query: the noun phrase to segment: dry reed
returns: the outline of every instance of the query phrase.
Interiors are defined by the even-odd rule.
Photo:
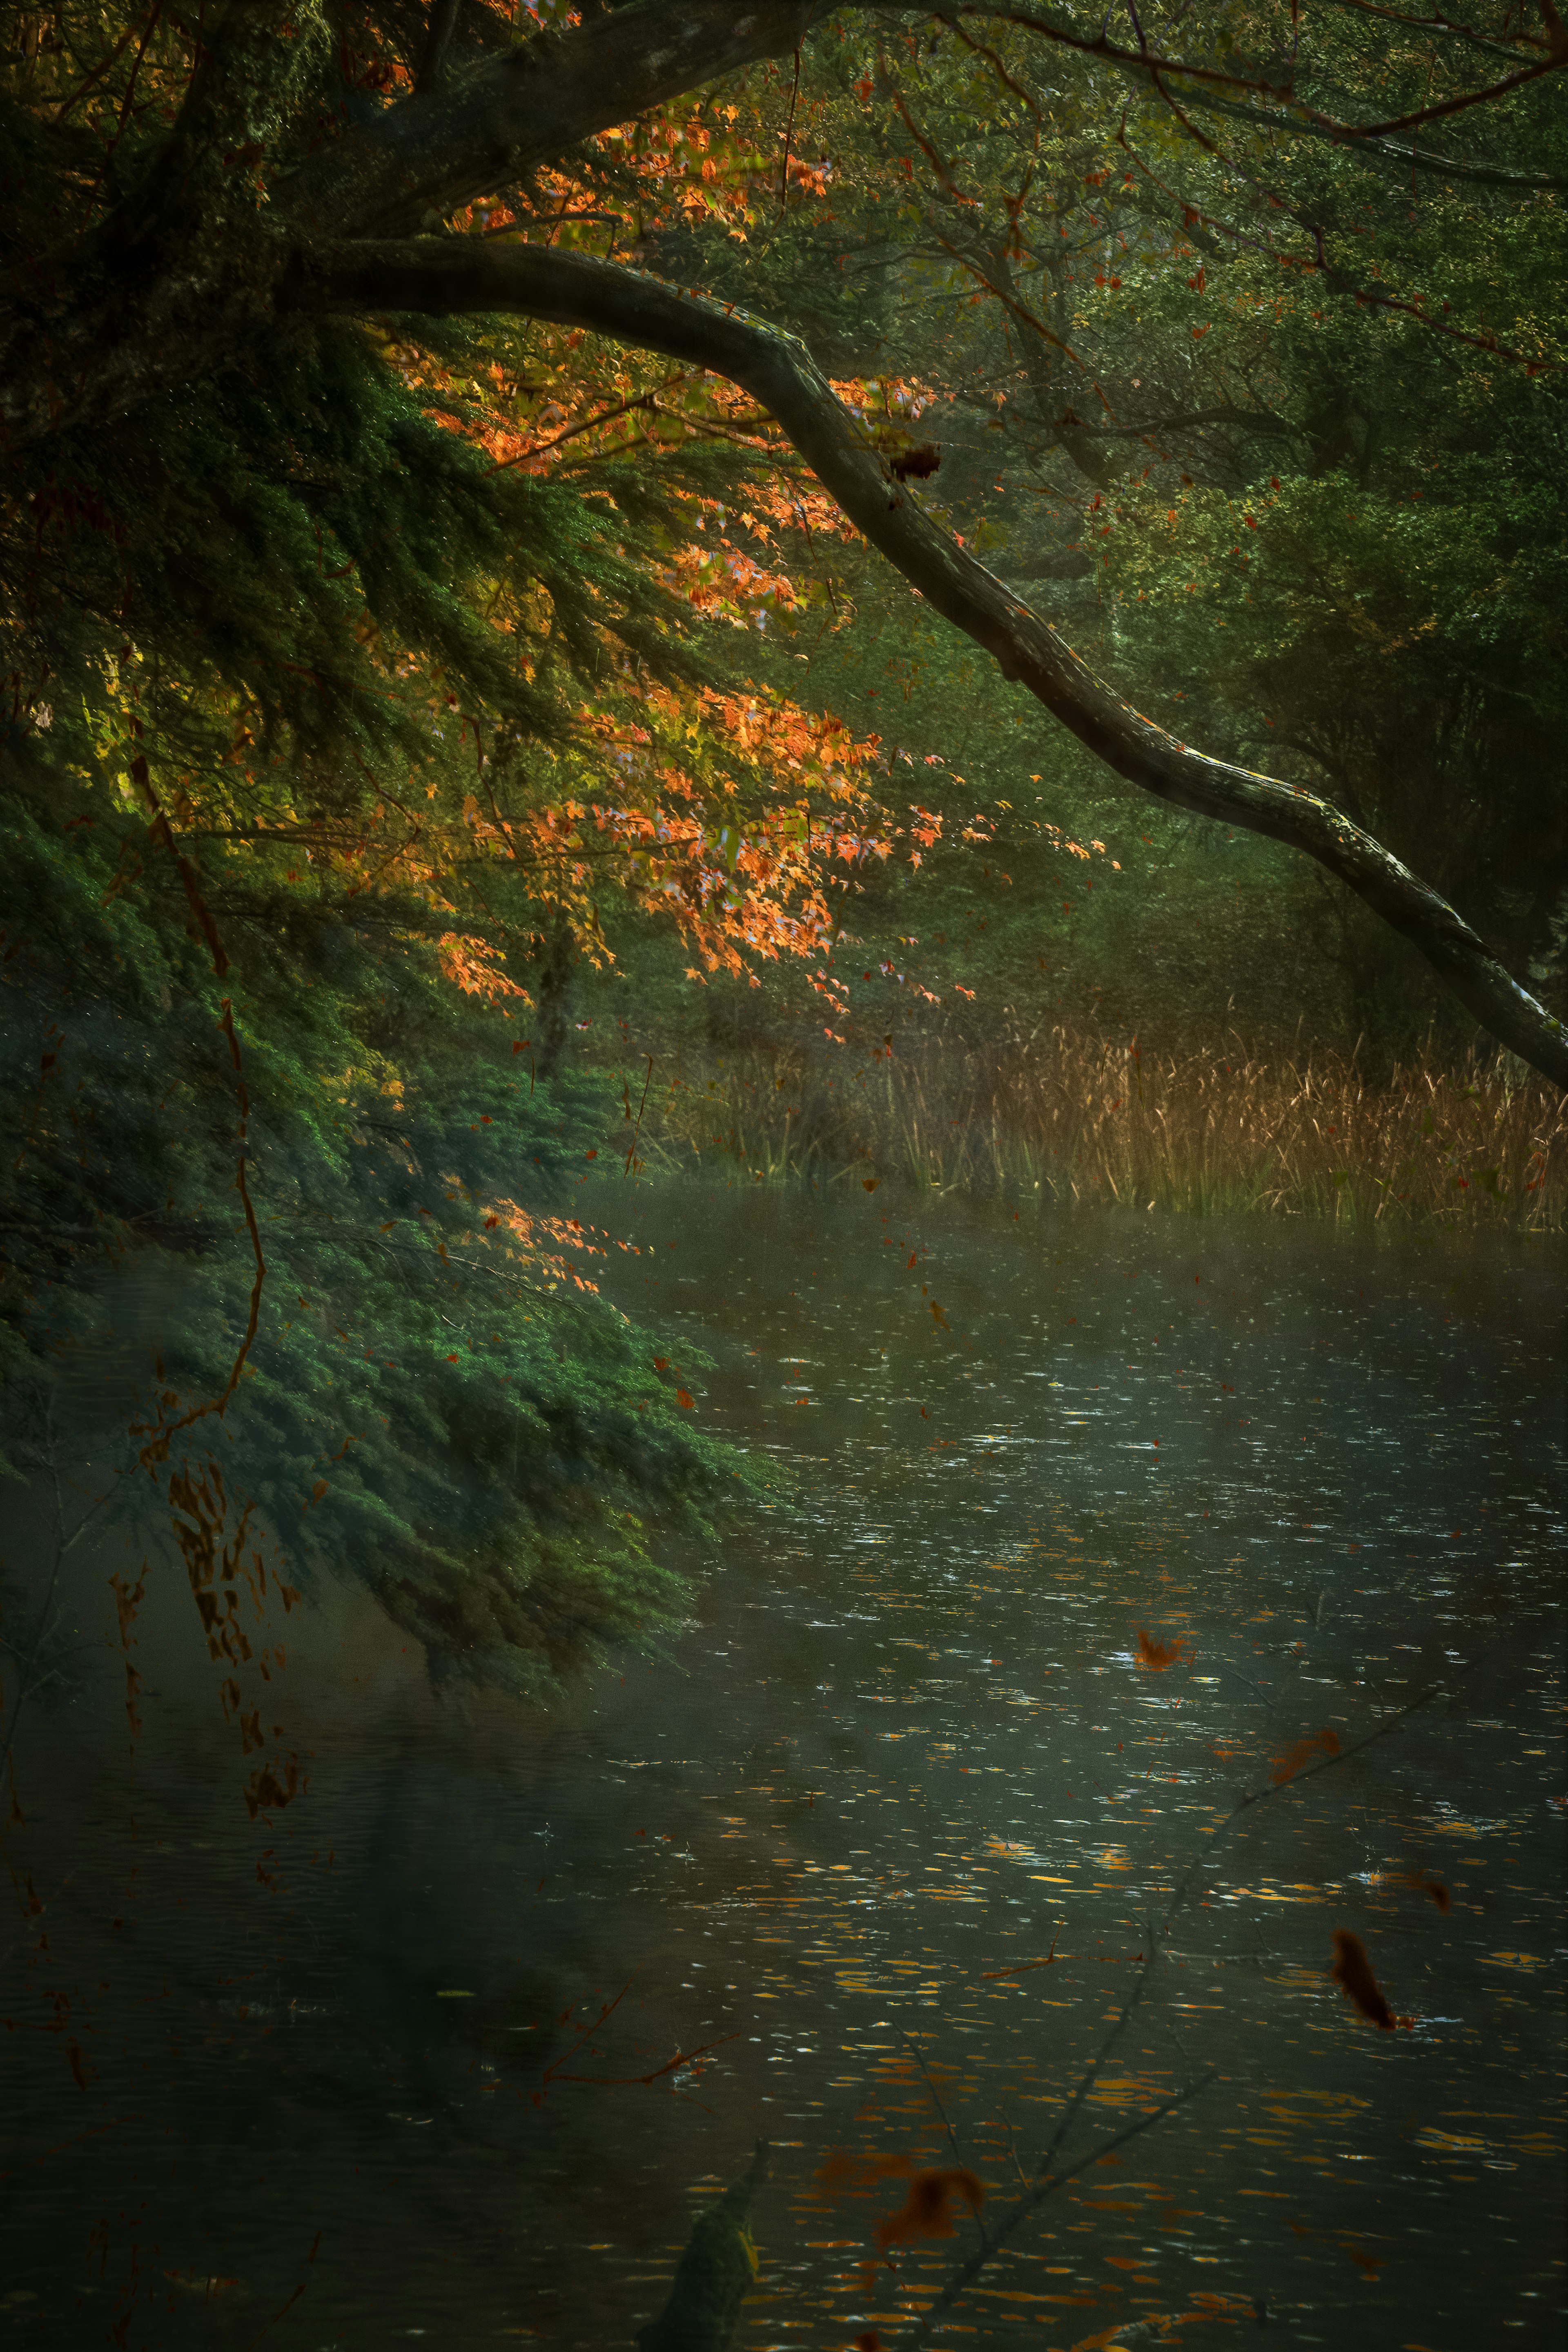
[[[925,1186],[1205,1213],[1258,1211],[1360,1223],[1557,1232],[1568,1222],[1568,1105],[1532,1074],[1514,1078],[1477,1058],[1455,1071],[1401,1066],[1372,1084],[1351,1056],[1328,1052],[1274,1062],[1212,1050],[1158,1055],[1059,1027],[1044,1036],[959,1052],[948,1046],[829,1062],[791,1052],[732,1055],[712,1077],[668,1086],[647,1139],[664,1157],[731,1160],[757,1181],[811,1173],[820,1181],[900,1177]]]

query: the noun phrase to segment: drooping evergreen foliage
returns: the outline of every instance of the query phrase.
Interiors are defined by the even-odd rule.
[[[739,1475],[654,1365],[657,1344],[595,1296],[605,1249],[574,1196],[611,1115],[604,1086],[557,1072],[564,970],[601,940],[604,892],[667,907],[704,961],[740,937],[773,954],[815,937],[821,831],[802,793],[833,803],[846,745],[773,700],[737,725],[726,636],[777,593],[767,576],[738,583],[692,533],[745,477],[750,452],[734,432],[666,431],[654,446],[551,468],[516,460],[596,391],[565,338],[512,324],[386,320],[258,329],[227,358],[14,457],[0,525],[0,583],[10,696],[3,775],[5,1048],[18,1149],[4,1168],[4,1344],[9,1461],[23,1475],[91,1456],[131,1513],[163,1507],[226,1558],[245,1528],[277,1543],[290,1574],[321,1565],[361,1577],[447,1671],[532,1685],[608,1640],[669,1622],[682,1589],[649,1548],[675,1529],[700,1533]],[[194,52],[175,26],[152,24],[135,82],[98,29],[62,21],[26,39],[0,110],[10,265],[23,276],[64,227],[85,239],[100,294],[137,267],[136,236],[175,241],[218,190],[228,224],[256,213],[233,156],[184,153],[188,184],[167,204]],[[284,96],[256,84],[244,101],[297,163],[335,105],[361,120],[397,66],[396,26],[343,20],[335,45],[314,19]],[[789,788],[780,841],[769,835],[781,776]]]
[[[568,753],[594,690],[682,692],[710,674],[658,571],[672,517],[667,480],[626,466],[578,488],[506,470],[433,406],[397,353],[356,327],[327,327],[256,345],[235,369],[152,397],[118,428],[65,436],[31,497],[8,501],[4,554],[15,710],[4,782],[7,1092],[19,1134],[5,1171],[7,1418],[16,1466],[107,1446],[131,1510],[220,1470],[226,1500],[213,1532],[230,1546],[247,1510],[295,1573],[323,1562],[363,1578],[445,1671],[532,1684],[605,1641],[669,1622],[681,1589],[647,1550],[656,1530],[698,1528],[734,1468],[698,1436],[652,1367],[655,1343],[598,1301],[567,1189],[605,1126],[603,1092],[563,1076],[531,1089],[498,1010],[453,984],[451,924],[471,955],[527,957],[539,868],[475,901],[447,845],[466,790],[458,732],[514,745],[513,763]],[[484,334],[467,327],[422,348],[426,373],[492,364]],[[260,1259],[235,1190],[242,1160]],[[259,1320],[228,1396],[255,1293]]]
[[[667,1622],[679,1589],[647,1556],[656,1529],[700,1528],[735,1467],[697,1433],[652,1360],[656,1343],[595,1295],[605,1251],[576,1188],[605,1138],[611,1105],[590,1079],[532,1083],[514,1024],[450,985],[419,902],[307,888],[253,856],[206,902],[231,959],[220,983],[170,861],[152,857],[132,887],[146,829],[84,791],[68,805],[57,781],[48,793],[11,795],[5,1084],[19,1134],[4,1172],[8,1417],[14,1466],[96,1460],[122,1475],[121,1510],[154,1502],[167,1470],[199,1482],[216,1464],[231,1500],[218,1531],[232,1547],[247,1509],[294,1569],[323,1565],[363,1578],[397,1621],[426,1641],[437,1668],[531,1683],[612,1637]]]

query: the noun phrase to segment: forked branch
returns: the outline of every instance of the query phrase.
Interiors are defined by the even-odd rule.
[[[1036,2179],[1002,2218],[984,2232],[981,2245],[951,2273],[942,2291],[892,2352],[918,2352],[940,2320],[953,2307],[997,2252],[1047,2198],[1067,2182],[1195,2097],[1219,2072],[1213,2067],[1181,2092],[1110,2138],[1098,2143],[1067,2168],[1057,2168],[1056,2158],[1072,2129],[1095,2083],[1143,1998],[1166,1930],[1187,1901],[1195,1885],[1211,1880],[1217,1837],[1211,1839],[1177,1882],[1161,1923],[1149,1922],[1145,1949],[1139,1957],[1139,1972],[1119,2013],[1079,2078],[1038,2161]],[[1256,1804],[1297,1790],[1304,1780],[1338,1767],[1394,1730],[1438,1693],[1441,1685],[1429,1685],[1361,1737],[1320,1761],[1241,1796],[1220,1837]]]

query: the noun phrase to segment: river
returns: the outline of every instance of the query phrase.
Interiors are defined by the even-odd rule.
[[[612,2352],[661,2305],[694,2217],[769,2139],[773,2168],[752,2216],[760,2266],[736,2352],[892,2341],[976,2239],[962,2201],[953,2235],[878,2247],[914,2167],[968,2169],[1002,2216],[1130,1995],[1139,1995],[1058,2157],[1064,2168],[1168,2100],[1191,2097],[1047,2200],[932,2336],[947,2350],[1279,2340],[1367,2352],[1563,2343],[1563,1276],[1554,1247],[1378,1242],[1295,1224],[1077,1213],[866,1188],[854,1177],[820,1192],[703,1180],[592,1189],[593,1213],[642,1245],[609,1264],[621,1302],[660,1317],[702,1425],[776,1462],[779,1491],[725,1528],[690,1624],[662,1658],[617,1657],[540,1714],[434,1701],[401,1638],[353,1591],[318,1594],[276,1685],[311,1785],[268,1825],[246,1818],[236,1749],[173,1570],[148,1589],[139,1743],[130,1755],[119,1668],[18,1733],[18,1909],[5,1959],[8,2214],[0,2318],[17,2345],[458,2350],[493,2341]],[[1331,1978],[1336,1930],[1358,1936],[1399,2025],[1380,2029]],[[113,1626],[109,1560],[95,1557],[79,1587],[85,1630]]]

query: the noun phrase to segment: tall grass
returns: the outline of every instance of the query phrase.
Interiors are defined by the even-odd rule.
[[[756,1181],[810,1174],[821,1181],[901,1178],[922,1186],[1205,1213],[1258,1211],[1350,1222],[1560,1231],[1568,1221],[1568,1104],[1535,1076],[1512,1077],[1478,1058],[1455,1070],[1396,1066],[1373,1084],[1350,1056],[1331,1052],[1272,1061],[1216,1049],[1156,1056],[1063,1026],[1042,1035],[958,1050],[932,1045],[858,1063],[847,1049],[834,1062],[789,1051],[731,1055],[715,1074],[656,1088],[644,1137],[661,1158],[730,1160]]]

